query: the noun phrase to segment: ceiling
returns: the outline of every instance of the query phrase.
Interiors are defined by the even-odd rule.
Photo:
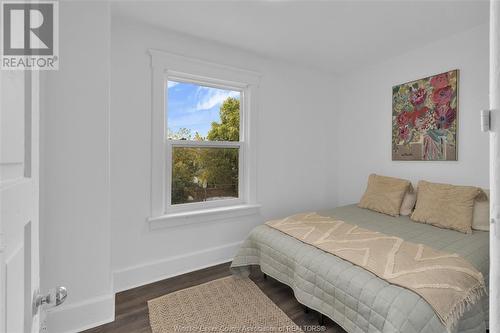
[[[347,72],[357,67],[382,61],[388,57],[406,53],[411,50],[487,22],[489,18],[489,1],[415,1],[401,0],[397,1],[298,1],[291,2],[279,1],[126,1],[113,3],[113,14],[130,18],[160,27],[205,39],[212,40],[268,57],[282,60],[335,73]]]

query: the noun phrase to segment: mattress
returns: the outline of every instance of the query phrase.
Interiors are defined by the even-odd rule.
[[[247,275],[251,265],[258,265],[264,273],[290,286],[299,302],[327,316],[344,328],[348,332],[448,332],[439,319],[430,305],[417,294],[407,289],[391,284],[362,268],[329,253],[325,252],[265,225],[254,228],[237,253],[231,266],[233,273]],[[368,229],[399,237],[411,242],[424,244],[443,251],[459,254],[477,268],[483,274],[487,286],[489,277],[489,232],[475,231],[470,235],[451,230],[441,229],[430,225],[412,222],[408,217],[392,217],[351,205],[324,211],[317,212],[321,215],[331,216],[349,223]],[[488,317],[488,299],[486,295],[482,300],[469,308],[451,332],[486,332]]]

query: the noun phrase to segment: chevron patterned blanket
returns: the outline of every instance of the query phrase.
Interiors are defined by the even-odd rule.
[[[408,289],[419,295],[429,303],[445,326],[450,330],[456,324],[466,310],[480,299],[486,291],[483,275],[466,260],[457,254],[438,251],[426,245],[413,243],[406,241],[401,238],[362,228],[331,217],[322,216],[315,213],[304,213],[291,216],[284,219],[269,221],[267,225],[299,240],[348,261],[369,271],[388,282]]]

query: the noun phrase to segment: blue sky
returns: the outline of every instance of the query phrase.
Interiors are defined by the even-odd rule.
[[[168,88],[168,105],[166,105],[168,128],[176,133],[180,128],[186,128],[191,129],[192,134],[198,132],[201,136],[205,137],[209,130],[213,121],[220,122],[219,111],[222,102],[228,97],[235,97],[239,98],[240,94],[239,92],[202,86],[195,84],[172,81],[168,81],[167,90]]]

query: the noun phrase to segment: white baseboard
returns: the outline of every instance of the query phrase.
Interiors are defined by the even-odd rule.
[[[51,309],[47,313],[47,331],[51,333],[74,333],[78,332],[107,323],[114,321],[115,309],[115,299],[114,294],[110,294],[97,297],[77,303],[65,305]]]
[[[113,273],[114,291],[118,292],[161,280],[226,262],[231,261],[242,243],[241,241],[223,245],[168,258],[157,261],[118,270]]]
[[[146,264],[126,268],[113,273],[114,292],[118,292],[189,272],[226,262],[231,261],[242,243],[241,241],[167,258]],[[115,294],[96,297],[85,301],[54,308],[47,312],[47,327],[49,333],[75,333],[107,323],[114,321],[115,305]]]

